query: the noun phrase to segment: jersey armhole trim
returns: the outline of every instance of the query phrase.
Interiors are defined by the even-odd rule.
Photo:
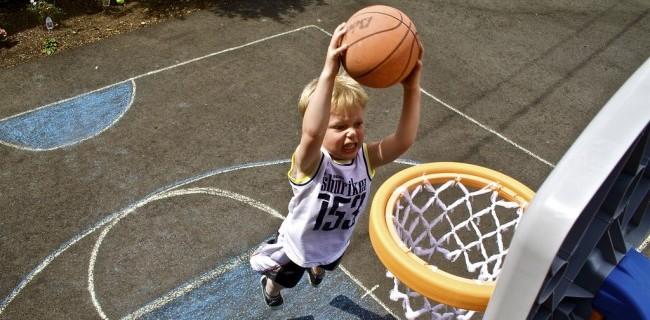
[[[376,173],[375,169],[373,168],[372,167],[369,161],[367,146],[368,145],[364,143],[362,147],[363,149],[363,159],[366,166],[366,173],[367,173],[370,180],[372,180],[374,177]]]
[[[321,151],[321,155],[318,167],[317,168],[311,176],[306,176],[299,179],[296,179],[291,176],[291,172],[293,171],[295,164],[295,151],[292,155],[291,160],[291,165],[289,170],[287,173],[288,178],[290,182],[291,183],[297,186],[302,186],[307,184],[312,181],[319,171],[321,167],[323,162],[324,156]]]

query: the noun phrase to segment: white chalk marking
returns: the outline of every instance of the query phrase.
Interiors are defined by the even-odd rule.
[[[640,253],[641,252],[647,247],[650,242],[650,234],[647,238],[641,243],[637,249]]]
[[[395,314],[373,293],[372,294],[372,290],[368,290],[363,284],[362,282],[355,277],[341,264],[339,267],[347,276],[365,292],[364,296],[369,295],[382,307],[396,319],[401,319]]]
[[[92,302],[99,316],[103,319],[109,319],[103,311],[96,297],[94,286],[94,267],[96,260],[96,256],[100,245],[103,239],[111,228],[120,220],[116,218],[111,224],[102,230],[93,248],[91,256],[89,260],[88,281],[88,290],[90,294]]]
[[[363,295],[361,296],[361,300],[362,299],[368,295],[374,292],[379,286],[380,285],[376,285],[374,286],[368,291]]]
[[[150,202],[167,198],[184,195],[195,194],[205,194],[226,197],[241,202],[265,212],[276,218],[285,219],[282,215],[274,209],[254,199],[232,192],[215,188],[190,188],[184,189],[171,190],[150,198],[148,202],[143,202],[138,208],[143,206]],[[106,226],[96,241],[90,257],[88,272],[88,290],[91,296],[92,302],[99,315],[103,319],[108,319],[103,310],[96,296],[94,281],[94,269],[97,255],[103,241],[108,233],[121,219],[134,212],[135,208],[129,211],[113,220],[113,222]],[[207,278],[202,282],[198,282],[184,286],[180,291],[175,291],[172,296],[168,296],[158,299],[146,307],[139,310],[141,312],[149,312],[158,308],[185,294],[211,278]]]
[[[475,119],[457,109],[421,88],[421,91],[426,95],[433,99],[447,108],[480,127],[481,128],[493,134],[520,150],[532,157],[549,166],[554,169],[555,165],[532,152],[491,128],[481,123]]]
[[[124,320],[137,319],[164,306],[169,303],[183,296],[206,283],[226,273],[245,262],[247,262],[254,250],[249,250],[249,251],[235,258],[223,265],[202,275],[196,279],[188,283],[149,303],[141,308],[130,314],[120,319]]]
[[[322,29],[314,25],[309,25],[291,30],[246,43],[242,45],[226,49],[195,58],[176,64],[172,65],[152,71],[148,72],[144,74],[133,77],[132,79],[136,79],[154,74],[181,66],[204,59],[224,53],[240,49],[260,43],[269,40],[286,35],[300,31],[310,28]]]

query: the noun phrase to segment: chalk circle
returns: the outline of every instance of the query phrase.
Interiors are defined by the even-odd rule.
[[[151,197],[142,202],[139,206],[135,207],[131,210],[125,211],[124,214],[119,216],[103,229],[95,243],[90,257],[88,273],[88,289],[93,303],[99,316],[103,319],[109,319],[103,310],[95,292],[94,277],[94,270],[98,252],[105,238],[112,228],[124,218],[134,212],[139,208],[144,206],[154,201],[185,195],[202,194],[223,197],[238,201],[267,213],[275,218],[284,219],[282,215],[274,209],[256,200],[237,193],[216,188],[204,187],[206,188],[193,188],[170,190]],[[149,312],[154,310],[148,310]]]

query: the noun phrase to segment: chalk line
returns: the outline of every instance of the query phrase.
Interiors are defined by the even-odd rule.
[[[464,113],[452,106],[431,94],[425,90],[421,88],[421,90],[423,93],[452,111],[483,129],[495,135],[501,139],[527,154],[552,168],[556,166],[555,165],[532,152],[520,145],[493,129]]]

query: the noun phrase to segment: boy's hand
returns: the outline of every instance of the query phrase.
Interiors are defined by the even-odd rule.
[[[401,82],[405,90],[410,88],[414,88],[419,89],[420,85],[420,79],[422,67],[422,61],[420,60],[419,59],[413,68],[410,74]]]
[[[342,52],[344,52],[347,48],[347,44],[341,44],[343,36],[347,30],[345,26],[345,23],[341,23],[335,30],[332,37],[329,45],[325,63],[323,71],[327,76],[337,76],[340,65],[340,61],[339,58]]]
[[[420,48],[420,51],[417,63],[416,64],[410,74],[401,82],[405,90],[406,89],[414,87],[419,89],[419,84],[422,66],[422,58],[424,54],[424,48],[418,38],[418,44]]]

